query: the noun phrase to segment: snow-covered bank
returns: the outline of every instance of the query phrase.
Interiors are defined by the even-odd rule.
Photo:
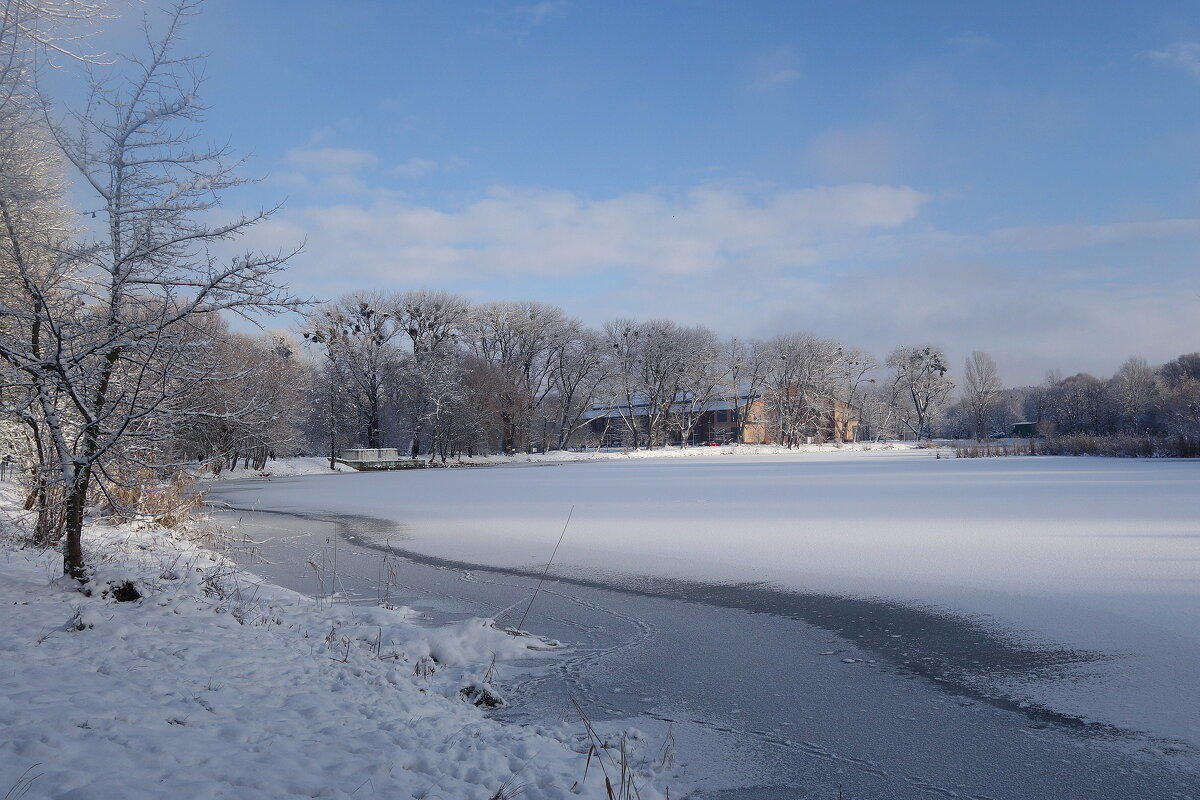
[[[422,457],[432,467],[497,466],[527,464],[548,464],[603,461],[638,461],[648,459],[704,458],[719,455],[737,459],[751,457],[771,457],[783,459],[810,458],[822,456],[836,457],[843,454],[875,452],[879,454],[902,452],[923,449],[913,442],[849,443],[840,447],[830,444],[799,445],[790,449],[776,445],[742,445],[671,447],[661,447],[650,450],[592,449],[560,450],[538,453],[506,455],[496,454],[471,456],[461,455],[449,459],[444,463],[436,458]],[[331,471],[328,457],[317,456],[271,459],[261,470],[242,468],[222,471],[219,477],[200,469],[192,470],[198,479],[205,482],[216,480],[240,480],[258,477],[289,477],[357,471],[339,462]],[[948,449],[943,448],[943,455],[949,454]]]
[[[525,798],[604,797],[603,775],[594,762],[583,785],[586,746],[581,725],[534,730],[496,722],[464,699],[462,689],[479,685],[492,659],[529,658],[549,643],[508,633],[479,618],[430,629],[410,610],[327,605],[258,580],[218,557],[155,526],[93,526],[85,541],[98,566],[90,598],[58,579],[61,557],[18,547],[9,530],[0,554],[0,744],[0,797],[44,798],[356,797],[495,798],[520,785]],[[110,586],[135,585],[141,599],[117,603]],[[642,798],[662,796],[645,780],[638,780]]]
[[[296,457],[269,460],[260,471],[249,468],[225,469],[220,474],[215,476],[209,471],[196,466],[190,469],[194,477],[201,482],[208,482],[216,480],[240,480],[258,477],[279,477],[324,474],[335,472],[353,472],[357,470],[342,464],[336,464],[331,471],[328,457]]]
[[[862,442],[838,446],[831,444],[807,444],[788,448],[777,445],[753,445],[691,446],[685,447],[667,446],[651,449],[625,450],[612,448],[571,450],[558,450],[532,454],[461,456],[447,461],[447,466],[462,465],[498,465],[528,463],[561,463],[587,461],[621,461],[654,459],[701,458],[723,456],[735,459],[749,457],[810,458],[824,454],[831,456],[849,453],[900,451],[917,449],[917,444],[909,442],[890,442],[882,443]]]

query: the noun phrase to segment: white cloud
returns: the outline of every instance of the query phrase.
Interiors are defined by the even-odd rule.
[[[898,165],[900,150],[899,138],[893,129],[888,126],[876,123],[856,128],[827,130],[815,137],[805,150],[805,161],[822,177],[835,180],[878,180],[893,176]]]
[[[1067,224],[1005,228],[990,233],[986,238],[986,244],[1017,250],[1064,250],[1134,241],[1200,235],[1200,219],[1183,218],[1094,224]]]
[[[1147,56],[1153,60],[1171,64],[1182,68],[1189,72],[1195,79],[1200,80],[1200,42],[1180,42],[1172,44],[1161,50],[1148,52]]]
[[[349,173],[378,164],[378,159],[375,154],[367,150],[336,147],[304,147],[289,149],[284,158],[285,163],[295,168],[306,172],[325,173]]]
[[[757,193],[727,186],[701,186],[680,194],[636,192],[598,200],[563,191],[495,188],[461,208],[437,208],[383,193],[368,194],[363,201],[290,208],[257,228],[238,246],[275,251],[308,242],[289,273],[296,292],[326,297],[361,288],[447,287],[481,299],[535,299],[560,305],[594,325],[618,315],[671,318],[686,323],[704,323],[732,336],[768,336],[787,330],[809,330],[884,354],[898,343],[931,341],[946,347],[956,365],[975,348],[991,352],[1010,381],[1035,382],[1050,367],[1108,373],[1132,353],[1159,362],[1191,349],[1200,301],[1195,292],[1189,242],[1200,239],[1200,219],[1186,219],[1012,227],[972,235],[939,229],[921,217],[933,198],[908,186],[846,184]],[[1154,281],[1141,277],[1147,252],[1156,252]]]
[[[367,205],[343,204],[292,209],[263,226],[266,234],[281,225],[304,233],[309,243],[305,260],[317,268],[366,283],[447,280],[469,277],[590,275],[613,269],[678,276],[699,275],[725,269],[768,270],[819,265],[824,259],[864,250],[875,234],[898,228],[915,218],[928,196],[908,187],[854,184],[782,191],[759,198],[731,190],[702,186],[677,199],[654,193],[633,193],[595,202],[567,192],[494,188],[482,199],[451,212],[384,198]]]
[[[564,0],[541,0],[543,1],[526,4],[521,4],[513,8],[513,13],[525,19],[532,25],[538,25],[548,18],[565,11],[567,4]]]
[[[410,178],[418,178],[429,174],[436,170],[438,166],[437,162],[429,159],[414,157],[403,163],[389,169],[387,173]]]
[[[748,87],[750,91],[758,93],[766,92],[798,81],[801,77],[799,58],[794,47],[787,46],[766,49],[756,54],[751,63],[751,73]]]
[[[1006,381],[1023,384],[1038,382],[1049,368],[1060,368],[1069,373],[1087,370],[1099,375],[1111,374],[1128,355],[1139,354],[1158,364],[1192,348],[1194,337],[1192,321],[1200,310],[1200,296],[1177,283],[1164,281],[1151,287],[1085,282],[1071,270],[1016,270],[1010,265],[982,259],[927,260],[923,258],[882,270],[861,270],[846,274],[830,284],[814,284],[788,294],[803,308],[804,325],[884,355],[897,344],[927,341],[945,346],[955,373],[972,350],[981,349],[995,356]],[[787,325],[787,311],[766,318],[768,329]]]

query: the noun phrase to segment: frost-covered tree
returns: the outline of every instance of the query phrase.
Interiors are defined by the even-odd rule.
[[[1200,352],[1180,356],[1162,367],[1160,371],[1163,385],[1162,405],[1164,426],[1167,431],[1181,436],[1200,437]]]
[[[688,444],[694,431],[702,416],[722,394],[729,375],[729,366],[722,344],[714,332],[702,325],[681,329],[679,346],[686,354],[680,365],[679,392],[669,418],[671,425],[679,434],[681,447]]]
[[[837,376],[837,385],[835,399],[841,406],[835,409],[831,419],[835,443],[840,447],[842,443],[851,439],[857,433],[852,427],[852,423],[862,423],[862,406],[866,392],[876,381],[870,376],[879,366],[874,356],[858,348],[839,348],[837,365],[835,369]]]
[[[1132,357],[1125,361],[1109,381],[1108,396],[1114,407],[1116,432],[1132,435],[1149,435],[1157,432],[1158,425],[1157,414],[1160,403],[1159,373],[1142,358]]]
[[[954,387],[953,382],[946,376],[949,369],[942,349],[927,345],[897,347],[888,357],[887,364],[891,371],[890,390],[897,417],[905,427],[919,438],[929,438],[931,434],[931,424],[933,416],[947,399]]]
[[[0,356],[25,379],[37,400],[64,503],[64,572],[80,581],[88,575],[80,540],[90,488],[144,463],[138,437],[153,437],[162,416],[187,412],[181,402],[193,385],[213,375],[207,352],[190,345],[191,323],[199,316],[221,312],[273,312],[298,305],[278,281],[287,256],[246,252],[232,257],[215,253],[268,214],[264,212],[213,223],[221,192],[242,182],[235,172],[240,163],[225,151],[197,145],[196,125],[199,121],[197,62],[176,52],[182,24],[196,7],[184,2],[167,13],[165,33],[156,37],[147,25],[147,53],[124,62],[125,68],[94,79],[85,105],[50,125],[52,139],[81,181],[98,222],[80,240],[55,246],[56,268],[44,273],[23,261],[18,264],[18,302],[4,312],[21,316],[23,326],[37,335],[0,338]]]
[[[678,413],[693,416],[685,399],[693,388],[702,395],[714,396],[711,381],[721,361],[719,346],[711,332],[702,327],[681,326],[669,320],[653,320],[642,322],[620,318],[606,323],[604,335],[612,356],[612,371],[605,395],[608,403],[616,408],[622,426],[636,446],[654,447],[664,442],[670,425]]]
[[[724,358],[727,377],[723,395],[730,408],[735,439],[738,444],[744,442],[746,427],[755,401],[759,398],[768,373],[767,367],[766,346],[758,340],[744,341],[732,337],[725,345]]]
[[[526,301],[516,302],[501,301],[483,304],[473,309],[464,344],[474,357],[493,365],[499,380],[494,405],[500,420],[502,452],[511,452],[520,447],[528,448],[532,444],[531,430],[534,419],[552,389],[551,375],[557,353],[565,346],[572,331],[570,322],[559,308],[542,303]]]
[[[449,375],[464,369],[458,346],[470,321],[470,304],[462,297],[445,291],[423,290],[408,290],[392,297],[390,302],[400,326],[408,338],[411,351],[403,361],[391,390],[402,421],[400,426],[408,438],[408,449],[412,457],[418,456],[428,433],[431,420],[444,418],[447,406],[433,398],[442,392]],[[433,448],[432,438],[437,438],[435,431],[427,443]]]
[[[103,16],[101,5],[80,0],[0,0],[0,336],[17,350],[40,350],[44,345],[36,304],[69,302],[61,291],[69,267],[59,256],[59,246],[71,232],[61,160],[54,151],[46,124],[45,101],[37,90],[35,76],[52,54],[69,63],[93,58],[81,50],[81,37],[70,32],[79,22]],[[6,438],[5,457],[20,465],[29,490],[26,506],[36,511],[35,540],[45,544],[55,542],[62,532],[61,482],[55,482],[54,455],[37,392],[22,368],[0,356],[0,433]],[[25,286],[28,279],[43,287],[41,302]]]
[[[611,353],[602,335],[585,327],[576,320],[571,320],[561,347],[553,350],[549,375],[551,391],[547,413],[552,416],[556,439],[555,445],[559,449],[565,448],[573,435],[589,423],[583,417],[596,398],[602,394],[600,387],[610,378],[613,368]]]
[[[0,149],[0,357],[0,419],[6,420],[6,432],[15,439],[11,449],[22,467],[29,488],[28,507],[36,510],[35,539],[45,544],[56,540],[61,530],[61,481],[56,480],[55,453],[46,423],[45,407],[56,407],[57,395],[51,394],[49,403],[42,404],[38,382],[33,380],[18,354],[46,354],[53,341],[44,329],[47,308],[66,316],[74,303],[68,288],[69,268],[56,253],[70,232],[59,165],[43,136],[44,128],[31,124],[22,129],[7,131],[6,146]]]
[[[772,422],[780,441],[790,448],[809,436],[822,437],[834,415],[834,406],[841,388],[843,350],[836,342],[804,333],[793,333],[776,337],[767,343],[768,367],[764,391]]]
[[[303,337],[310,344],[320,347],[329,362],[328,378],[342,384],[331,388],[331,392],[344,392],[360,423],[361,443],[370,448],[383,447],[385,416],[389,382],[397,370],[402,355],[397,342],[404,335],[402,325],[391,298],[379,292],[354,292],[314,309],[304,324]]]
[[[967,359],[964,369],[963,404],[971,434],[977,441],[981,440],[987,435],[990,421],[990,413],[996,402],[1002,387],[995,361],[984,351],[974,351]]]
[[[300,447],[301,437],[299,427],[303,418],[312,375],[297,343],[286,333],[258,336],[230,332],[219,318],[213,318],[209,331],[197,331],[199,343],[212,351],[212,362],[221,373],[197,385],[187,399],[188,413],[177,418],[170,434],[170,447],[180,460],[196,459],[206,461],[217,471],[236,468],[240,459],[247,468],[262,469],[273,453],[293,454]]]

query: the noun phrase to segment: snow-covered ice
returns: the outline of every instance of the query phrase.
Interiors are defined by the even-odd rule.
[[[689,458],[550,465],[531,461],[522,468],[440,470],[313,477],[224,486],[219,496],[240,507],[323,515],[361,515],[393,523],[387,535],[408,551],[470,563],[535,571],[544,565],[573,506],[570,527],[556,558],[553,574],[618,581],[621,576],[651,576],[711,582],[755,582],[785,590],[841,596],[876,597],[979,616],[1026,639],[1103,655],[1083,668],[1090,680],[1007,687],[1028,699],[1074,715],[1200,748],[1200,606],[1200,503],[1200,462],[1052,457],[937,458],[933,451],[899,448],[764,455],[690,449]]]

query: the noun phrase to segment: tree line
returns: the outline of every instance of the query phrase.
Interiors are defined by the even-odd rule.
[[[767,341],[724,339],[704,325],[688,326],[669,321],[617,318],[594,330],[553,305],[532,301],[472,302],[445,291],[413,290],[393,293],[356,292],[319,307],[307,316],[300,335],[316,357],[306,431],[310,445],[321,439],[329,446],[399,447],[413,457],[427,455],[444,459],[455,453],[528,452],[598,444],[589,413],[598,405],[611,410],[610,421],[632,447],[654,447],[670,441],[689,442],[704,411],[722,402],[734,413],[744,413],[745,398],[763,398],[770,403],[768,418],[774,440],[794,445],[802,435],[818,435],[837,403],[854,404],[876,362],[865,352],[808,334],[783,335]]]
[[[806,333],[783,334],[763,341],[721,337],[705,326],[617,318],[594,330],[553,305],[529,301],[497,301],[473,305],[465,298],[442,291],[416,290],[392,293],[358,292],[325,304],[307,316],[301,335],[321,361],[313,368],[308,415],[305,442],[312,452],[344,446],[397,446],[413,457],[549,450],[600,444],[590,409],[610,409],[606,422],[631,448],[689,442],[702,413],[718,405],[731,411],[736,442],[753,414],[769,440],[789,446],[805,440],[842,442],[850,431],[833,427],[856,422],[858,439],[987,438],[1012,435],[1018,423],[1040,436],[1081,434],[1196,437],[1200,432],[1200,354],[1184,355],[1158,368],[1132,357],[1110,378],[1050,375],[1041,386],[1004,387],[994,360],[981,350],[970,354],[956,380],[942,348],[931,345],[899,345],[881,362],[862,349]]]
[[[1002,388],[998,380],[972,380],[969,361],[963,398],[947,408],[940,426],[942,435],[958,438],[977,437],[1010,430],[1019,420],[1027,423],[1031,433],[1043,437],[1083,436],[1104,437],[1183,437],[1192,441],[1200,437],[1200,353],[1188,353],[1156,367],[1140,357],[1129,357],[1113,375],[1105,379],[1083,372],[1065,377],[1053,370],[1040,385]]]

